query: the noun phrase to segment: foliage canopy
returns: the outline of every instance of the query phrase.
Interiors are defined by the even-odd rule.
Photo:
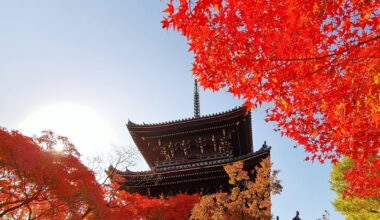
[[[78,153],[74,145],[66,138],[47,131],[39,138],[30,138],[16,131],[9,132],[0,128],[0,218],[11,219],[139,219],[187,219],[194,204],[199,201],[199,195],[179,195],[167,198],[149,198],[136,194],[131,194],[121,190],[119,185],[114,182],[105,182],[101,184],[97,182],[94,173],[81,163]],[[63,145],[63,150],[58,152],[53,149],[56,144]]]
[[[272,103],[267,110],[267,121],[276,122],[282,134],[294,139],[310,154],[306,159],[317,160],[322,163],[326,160],[331,160],[334,164],[343,154],[353,159],[353,166],[346,172],[345,177],[349,185],[345,193],[349,195],[380,197],[380,161],[378,153],[380,148],[380,19],[380,1],[372,0],[353,1],[347,0],[328,1],[314,0],[276,0],[272,1],[262,0],[168,0],[167,8],[163,11],[167,14],[162,21],[163,28],[171,28],[179,32],[187,39],[190,51],[194,54],[193,73],[204,88],[215,90],[226,88],[237,97],[245,100],[248,107],[253,108],[265,102]]]

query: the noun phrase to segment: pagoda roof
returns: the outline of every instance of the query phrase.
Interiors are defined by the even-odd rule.
[[[217,167],[222,166],[233,163],[237,161],[242,161],[244,162],[254,160],[261,161],[261,159],[266,157],[270,155],[271,146],[267,148],[262,148],[256,152],[252,152],[248,154],[234,157],[222,158],[215,160],[194,162],[186,164],[179,165],[175,165],[170,167],[162,168],[154,170],[142,171],[131,171],[127,169],[123,171],[118,170],[111,166],[109,168],[107,172],[111,173],[112,172],[125,177],[144,177],[159,174],[173,174],[185,172],[192,172],[195,170],[201,170],[206,167]]]
[[[225,111],[217,113],[209,114],[198,117],[194,117],[168,121],[156,123],[143,123],[141,124],[135,123],[130,120],[128,120],[127,126],[129,130],[134,130],[137,128],[148,128],[152,129],[157,127],[178,126],[184,125],[190,123],[202,122],[208,120],[213,120],[217,118],[223,118],[229,115],[236,115],[236,113],[240,115],[242,113],[247,113],[247,108],[243,106],[239,107],[236,107],[232,109]]]
[[[116,174],[121,177],[117,179],[118,183],[125,189],[130,192],[134,193],[136,192],[145,195],[159,196],[162,193],[166,194],[170,191],[181,192],[198,193],[201,188],[206,189],[207,193],[215,192],[215,187],[222,185],[225,191],[231,186],[228,183],[228,176],[224,169],[225,165],[238,161],[243,161],[245,170],[249,171],[249,175],[253,174],[251,171],[265,158],[270,157],[270,147],[264,147],[257,151],[244,155],[205,162],[169,167],[166,169],[155,170],[139,172],[129,171],[131,170],[121,171],[110,166],[107,173],[112,179],[114,174]]]
[[[236,126],[244,120],[244,129],[241,131],[243,136],[242,141],[244,138],[244,147],[250,152],[252,148],[251,121],[251,114],[246,107],[242,106],[227,111],[209,115],[202,116],[158,123],[146,124],[138,124],[131,121],[128,121],[127,127],[135,143],[146,161],[151,168],[154,167],[154,162],[158,156],[152,153],[152,146],[146,143],[150,140],[161,138],[169,138],[177,136],[184,136],[202,133],[203,132],[208,132],[213,130],[222,129],[229,126]]]

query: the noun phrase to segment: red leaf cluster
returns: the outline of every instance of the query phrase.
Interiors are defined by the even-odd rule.
[[[29,219],[128,219],[188,219],[192,208],[199,199],[199,195],[181,195],[165,198],[149,198],[136,194],[131,194],[121,190],[117,183],[99,184],[95,179],[94,173],[81,163],[78,152],[73,144],[66,138],[47,131],[40,137],[32,139],[15,131],[9,132],[0,128],[0,218]],[[57,145],[63,145],[63,150],[58,152],[53,149]]]
[[[77,151],[64,137],[56,137],[52,132],[47,132],[40,138],[36,141],[31,138],[24,136],[16,131],[8,132],[4,130],[0,130],[0,217],[10,217],[22,219],[26,218],[65,219],[63,218],[78,219],[87,216],[91,211],[91,216],[95,218],[101,219],[105,217],[107,212],[102,189],[97,183],[92,172],[80,162]],[[62,154],[52,150],[57,141],[64,145],[64,149]],[[48,148],[44,150],[36,142],[44,143]]]
[[[267,110],[267,121],[276,122],[281,134],[296,140],[312,156],[305,158],[322,162],[330,159],[334,164],[340,156],[345,155],[355,160],[355,166],[347,172],[346,177],[350,186],[345,193],[373,197],[380,197],[380,171],[379,167],[380,133],[380,13],[380,2],[373,0],[363,1],[277,0],[273,1],[261,0],[204,0],[192,1],[186,0],[176,1],[170,0],[162,22],[164,28],[172,28],[185,36],[188,41],[190,51],[194,53],[193,72],[203,87],[214,90],[227,87],[232,94],[246,101],[246,106],[253,108],[265,102],[270,104]]]
[[[193,207],[195,203],[199,202],[200,198],[198,194],[189,195],[185,194],[179,194],[175,196],[169,196],[166,198],[149,198],[136,193],[134,194],[129,193],[124,190],[119,190],[120,186],[114,182],[107,193],[107,195],[110,199],[109,206],[115,219],[140,219],[142,220],[149,219],[185,220],[189,218]]]

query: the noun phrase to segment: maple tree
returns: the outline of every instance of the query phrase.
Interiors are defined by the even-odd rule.
[[[112,216],[116,219],[125,219],[129,220],[131,219],[148,220],[146,219],[155,220],[165,219],[170,220],[184,220],[189,219],[190,214],[193,207],[199,200],[200,196],[197,194],[189,195],[183,194],[179,194],[175,196],[169,196],[166,198],[162,197],[158,198],[149,198],[136,193],[132,194],[118,188],[117,184],[110,188],[114,190],[110,200],[109,206],[113,215]]]
[[[255,181],[250,180],[250,176],[247,171],[243,170],[244,164],[241,160],[230,165],[226,165],[224,168],[230,178],[229,183],[233,186],[229,193],[218,193],[202,196],[200,202],[193,207],[191,218],[195,220],[200,219],[270,219],[271,215],[271,204],[270,195],[278,194],[283,190],[279,180],[277,179],[278,171],[271,171],[271,166],[270,159],[266,158],[259,164],[261,165],[255,167]]]
[[[344,0],[331,1],[315,0],[287,0],[283,1],[251,0],[169,0],[165,11],[166,15],[162,21],[163,28],[171,28],[179,32],[187,39],[190,51],[194,54],[193,73],[204,88],[215,90],[226,88],[234,95],[245,100],[248,108],[255,108],[263,103],[271,103],[267,109],[267,121],[276,122],[281,134],[296,140],[310,155],[305,160],[317,160],[323,163],[328,159],[335,163],[343,154],[353,159],[354,165],[347,170],[345,177],[350,186],[346,188],[345,195],[380,197],[380,161],[379,157],[380,143],[380,23],[380,2],[375,0],[360,0],[356,1]]]
[[[101,219],[105,217],[107,213],[106,205],[103,199],[103,191],[97,183],[92,172],[83,165],[79,159],[79,154],[71,143],[64,137],[54,135],[52,132],[46,132],[41,137],[34,139],[23,135],[16,131],[9,132],[0,128],[0,217],[6,218],[27,219],[34,219],[38,218],[47,219],[70,219],[93,218]],[[63,150],[59,153],[53,150],[55,144],[63,144]]]
[[[75,147],[66,137],[59,136],[50,131],[45,131],[41,137],[31,138],[23,135],[17,131],[8,131],[0,128],[0,218],[11,219],[163,219],[187,219],[194,204],[199,201],[199,195],[178,195],[166,198],[150,198],[137,194],[131,194],[121,189],[116,182],[117,178],[122,178],[115,175],[112,182],[108,181],[108,177],[101,182],[97,181],[94,172],[80,162],[80,156]],[[124,160],[130,159],[130,154],[123,152],[115,161],[115,165],[132,164]],[[58,145],[62,146],[61,152],[53,149]]]
[[[349,169],[353,165],[353,161],[347,157],[343,157],[339,162],[334,165],[332,171],[330,175],[330,184],[331,188],[336,194],[337,198],[332,203],[335,209],[343,214],[348,220],[353,219],[364,219],[373,220],[380,219],[380,198],[370,198],[350,197],[344,196],[344,192],[347,185],[344,175],[345,171]]]

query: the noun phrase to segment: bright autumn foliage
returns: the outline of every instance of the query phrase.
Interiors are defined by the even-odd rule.
[[[175,220],[188,219],[195,203],[199,201],[199,195],[181,195],[165,198],[149,198],[136,194],[131,194],[121,190],[119,185],[114,183],[99,184],[96,180],[93,172],[81,163],[78,152],[75,147],[66,137],[58,136],[47,130],[40,138],[30,138],[16,131],[9,132],[0,128],[0,219],[112,219],[162,219]],[[58,145],[63,146],[63,151],[57,151],[53,149]]]
[[[110,188],[111,190],[107,192],[107,196],[109,199],[109,206],[115,219],[138,220],[158,220],[162,219],[171,220],[185,220],[189,219],[191,211],[195,203],[199,202],[200,198],[198,194],[189,195],[183,194],[179,194],[175,196],[169,196],[166,198],[149,198],[136,193],[134,194],[129,193],[124,190],[120,190],[120,187],[117,183],[113,182]]]
[[[106,204],[103,198],[103,190],[96,181],[92,172],[81,163],[79,159],[79,155],[74,146],[64,137],[56,136],[51,132],[47,132],[38,139],[33,139],[25,136],[16,131],[10,132],[0,129],[0,218],[31,219],[80,219],[84,218],[93,219],[104,219],[107,213]],[[59,153],[53,150],[53,146],[57,144],[63,145],[63,150]]]
[[[267,158],[261,162],[260,165],[255,167],[255,181],[251,181],[248,172],[243,170],[244,164],[240,161],[224,167],[230,179],[229,182],[233,187],[229,193],[217,193],[203,196],[198,204],[195,205],[192,211],[191,219],[197,220],[210,219],[216,219],[220,220],[225,219],[232,219],[236,220],[243,219],[271,219],[271,202],[270,195],[278,194],[283,190],[279,180],[277,179],[278,171],[271,171],[271,166],[270,159]]]
[[[267,121],[276,122],[282,134],[296,140],[310,155],[306,159],[317,160],[322,163],[326,160],[331,160],[334,164],[343,154],[353,159],[354,165],[346,173],[345,177],[349,184],[345,194],[359,196],[380,197],[380,71],[380,1],[372,0],[351,1],[347,0],[328,1],[314,0],[276,0],[272,1],[262,0],[169,0],[162,23],[164,28],[172,28],[186,37],[190,51],[194,54],[193,73],[204,88],[215,90],[226,88],[234,95],[245,100],[247,106],[253,108],[264,103],[271,103],[267,110]]]

